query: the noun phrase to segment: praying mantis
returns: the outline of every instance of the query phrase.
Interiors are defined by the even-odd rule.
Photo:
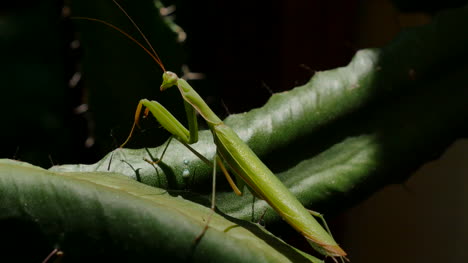
[[[270,170],[238,135],[217,116],[187,81],[179,77],[174,73],[166,70],[161,60],[149,41],[133,20],[116,0],[112,0],[115,4],[127,17],[143,38],[149,49],[121,29],[105,21],[93,18],[83,17],[74,17],[78,19],[84,19],[102,23],[118,31],[140,46],[159,65],[163,72],[160,90],[163,91],[172,87],[177,87],[183,99],[188,121],[188,129],[183,125],[164,107],[156,101],[145,99],[140,99],[135,113],[134,122],[129,135],[121,147],[125,146],[131,138],[135,128],[138,124],[143,107],[145,116],[151,113],[161,125],[165,129],[171,133],[173,137],[186,146],[205,162],[213,167],[213,186],[211,213],[202,232],[195,240],[200,240],[209,227],[209,222],[215,207],[215,189],[216,167],[220,168],[234,191],[238,195],[242,195],[242,191],[245,185],[251,191],[253,195],[267,202],[285,221],[306,238],[310,245],[317,251],[325,256],[331,257],[336,261],[336,257],[343,259],[347,254],[334,240],[323,217],[317,213],[306,209],[288,189]],[[198,142],[198,133],[197,112],[207,124],[213,136],[214,143],[217,149],[212,162],[195,151],[188,145]],[[325,228],[313,217],[318,217],[323,221]],[[231,177],[228,170],[236,176],[236,183]]]

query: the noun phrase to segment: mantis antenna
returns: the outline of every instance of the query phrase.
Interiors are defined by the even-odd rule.
[[[143,38],[145,42],[149,47],[149,49],[147,48],[133,37],[118,27],[106,21],[99,19],[87,17],[79,16],[71,18],[76,19],[93,21],[101,23],[117,31],[122,34],[142,48],[160,67],[164,72],[167,72],[159,56],[145,35],[142,31],[134,21],[123,8],[123,7],[114,0],[112,0],[117,6],[125,15]]]
[[[149,46],[154,55],[157,59],[155,59],[156,61],[160,66],[163,70],[165,73],[166,71],[162,62],[157,53],[146,36],[134,21],[131,17],[125,10],[116,0],[112,0],[116,6],[120,9],[129,20],[143,38],[148,46]]]

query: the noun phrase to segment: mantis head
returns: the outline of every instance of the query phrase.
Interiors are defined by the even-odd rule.
[[[174,73],[169,71],[165,71],[163,74],[163,81],[160,87],[160,90],[163,91],[173,86],[177,85],[178,79],[179,79],[177,75]]]

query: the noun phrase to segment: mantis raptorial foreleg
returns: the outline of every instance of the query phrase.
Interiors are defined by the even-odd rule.
[[[135,114],[134,123],[132,127],[131,131],[128,137],[124,143],[119,147],[123,147],[129,141],[133,134],[135,128],[138,124],[140,119],[141,112],[143,107],[146,107],[145,112],[147,115],[149,110],[161,125],[164,128],[168,131],[178,140],[184,143],[190,144],[196,142],[198,139],[198,125],[196,119],[196,112],[190,107],[186,107],[186,109],[188,120],[189,128],[191,131],[187,130],[166,108],[156,101],[150,101],[146,99],[141,99],[137,107]]]
[[[122,144],[121,148],[128,142],[132,135],[135,127],[138,125],[141,113],[143,107],[147,107],[144,112],[145,117],[150,111],[161,125],[164,128],[172,134],[166,145],[160,158],[156,161],[145,160],[152,164],[158,164],[162,159],[173,136],[183,144],[203,161],[208,164],[212,165],[213,169],[213,173],[211,211],[209,215],[205,226],[200,234],[194,240],[199,240],[207,230],[213,213],[215,208],[216,173],[216,167],[218,165],[236,194],[241,196],[241,192],[234,182],[219,156],[216,153],[212,163],[202,155],[187,144],[195,143],[198,139],[198,127],[196,119],[196,113],[191,105],[185,102],[186,113],[188,121],[189,130],[186,129],[183,124],[174,117],[166,108],[156,101],[150,101],[145,99],[141,99],[136,109],[134,122],[129,136],[126,141]]]
[[[172,134],[171,138],[167,143],[159,160],[155,161],[146,160],[149,162],[155,164],[159,163],[162,159],[173,136],[174,137],[187,147],[191,151],[204,162],[210,165],[219,165],[223,173],[236,194],[241,195],[241,192],[232,179],[219,157],[213,164],[205,157],[188,145],[198,141],[198,124],[196,118],[196,113],[191,105],[185,102],[186,115],[187,115],[189,130],[186,129],[183,124],[174,117],[166,108],[156,101],[150,101],[146,99],[142,99],[137,106],[134,122],[130,133],[127,139],[121,146],[122,147],[127,143],[133,134],[135,128],[139,123],[141,112],[143,107],[146,107],[144,114],[147,115],[150,111],[161,125],[164,128]]]
[[[146,107],[145,111],[145,115],[147,115],[149,111],[165,129],[171,133],[173,137],[174,137],[182,143],[190,150],[206,163],[211,164],[207,159],[187,144],[195,143],[198,139],[198,127],[196,119],[196,113],[191,105],[185,102],[186,113],[188,121],[189,130],[186,129],[166,108],[156,101],[150,101],[145,99],[141,99],[136,109],[134,122],[129,136],[125,142],[123,143],[121,147],[127,143],[133,134],[134,128],[138,125],[141,113],[143,107]],[[220,159],[215,156],[214,160],[212,164],[213,168],[213,194],[211,210],[214,211],[215,203],[215,177],[216,167],[218,164],[226,177],[231,187],[232,187],[236,194],[240,195],[241,192],[234,182]],[[147,160],[151,163],[159,163],[162,159],[166,151],[171,139],[167,143],[159,160],[154,162]],[[201,234],[195,239],[199,239],[205,233],[212,215],[210,214],[207,224]]]

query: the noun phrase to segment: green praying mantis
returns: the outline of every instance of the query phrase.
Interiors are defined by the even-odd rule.
[[[129,15],[116,1],[112,0],[116,5],[128,18],[143,38],[149,49],[121,29],[105,21],[93,18],[83,17],[74,17],[78,19],[84,19],[102,23],[118,31],[143,48],[163,70],[162,81],[160,88],[161,92],[172,87],[177,87],[183,99],[187,116],[189,129],[185,128],[169,111],[158,102],[145,99],[140,100],[135,113],[134,122],[128,137],[121,147],[127,144],[139,122],[140,117],[143,107],[145,116],[151,113],[164,128],[171,133],[173,137],[186,146],[205,162],[213,166],[213,176],[212,211],[202,232],[196,239],[200,239],[209,227],[209,222],[215,207],[215,189],[216,167],[218,166],[224,174],[233,190],[238,195],[243,195],[241,190],[246,185],[253,195],[265,201],[290,225],[306,238],[310,245],[321,254],[328,257],[346,259],[346,253],[334,240],[323,218],[320,214],[306,209],[288,189],[257,156],[241,138],[216,115],[187,81],[179,77],[174,73],[166,70],[158,55],[146,37]],[[212,163],[192,149],[189,145],[198,142],[198,132],[197,113],[205,120],[212,134],[217,149]],[[325,228],[313,217],[318,217],[323,221]],[[236,183],[231,177],[228,170],[236,176]],[[157,161],[161,161],[162,157]]]

